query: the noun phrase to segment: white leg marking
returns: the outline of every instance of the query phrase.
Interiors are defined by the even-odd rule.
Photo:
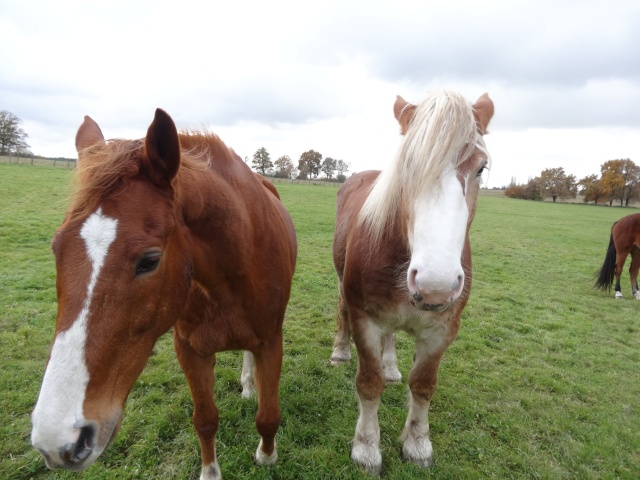
[[[616,291],[615,294],[615,298],[623,298],[623,295],[620,291]]]
[[[640,300],[640,291],[635,291],[633,295],[636,300]]]
[[[382,362],[385,380],[386,383],[397,383],[401,382],[402,376],[398,368],[398,365],[396,351],[396,335],[394,333],[383,336],[382,357]]]
[[[59,452],[61,447],[67,444],[76,442],[79,434],[79,428],[84,425],[83,408],[85,392],[89,379],[85,358],[86,328],[92,298],[92,294],[109,248],[116,238],[117,220],[102,215],[102,211],[99,209],[86,219],[80,231],[92,268],[86,296],[80,313],[70,328],[58,334],[52,348],[49,362],[46,369],[38,400],[32,415],[33,428],[31,438],[33,446],[49,454],[54,464],[60,461]],[[97,449],[92,454],[95,460],[102,450]]]
[[[403,443],[403,458],[422,467],[430,467],[434,465],[433,458],[433,449],[429,437],[428,413],[430,402],[426,401],[417,401],[413,395],[410,395],[410,402],[409,411],[405,425],[402,434],[400,438]]]
[[[338,326],[334,342],[334,346],[331,357],[331,365],[339,365],[349,363],[351,359],[351,337],[347,318],[338,319]]]
[[[255,395],[254,374],[253,361],[253,357],[252,353],[248,351],[243,351],[243,363],[241,376],[241,380],[242,390],[241,397],[246,399],[250,398]]]
[[[220,470],[218,463],[216,459],[213,463],[205,466],[203,466],[200,478],[200,480],[221,480],[222,478]]]
[[[350,343],[346,345],[335,345],[331,357],[331,365],[335,366],[349,363],[351,359],[351,348]]]
[[[382,459],[379,445],[380,441],[380,432],[378,420],[378,411],[379,399],[367,401],[359,400],[360,410],[360,415],[357,422],[355,434],[352,447],[351,458],[363,468],[367,473],[379,473],[382,466]]]
[[[276,462],[278,457],[277,450],[277,445],[274,439],[274,449],[272,453],[268,456],[262,449],[263,443],[261,439],[255,455],[255,461],[257,465],[263,466],[267,466],[274,465]]]

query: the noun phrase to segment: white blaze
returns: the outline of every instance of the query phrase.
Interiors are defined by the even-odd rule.
[[[82,409],[89,376],[85,360],[85,351],[87,320],[90,309],[93,291],[109,248],[116,238],[117,220],[104,216],[100,208],[87,218],[80,231],[92,268],[86,296],[80,313],[69,329],[57,335],[52,348],[49,362],[46,369],[38,400],[32,415],[33,428],[31,437],[32,443],[38,449],[56,454],[63,445],[76,443],[79,433],[79,428],[83,426],[84,421]]]
[[[461,184],[454,170],[444,178],[442,184],[442,190],[439,194],[417,201],[415,215],[415,221],[412,234],[409,239],[412,251],[412,255],[408,271],[416,270],[415,285],[420,289],[426,288],[445,291],[451,289],[458,276],[463,274],[461,263],[461,258],[466,232],[468,216],[468,209]]]

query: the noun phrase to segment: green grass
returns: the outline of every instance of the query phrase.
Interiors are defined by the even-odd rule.
[[[406,413],[406,384],[386,386],[380,410],[384,479],[510,479],[630,479],[640,477],[640,302],[631,299],[628,276],[623,277],[624,300],[592,289],[592,275],[604,259],[611,223],[631,211],[613,208],[531,202],[482,195],[472,230],[474,273],[472,296],[463,315],[460,335],[445,355],[430,413],[431,433],[436,464],[429,472],[401,461],[399,437]],[[199,446],[190,421],[192,406],[187,387],[173,353],[170,334],[161,339],[130,396],[121,433],[94,466],[81,474],[48,471],[38,453],[29,448],[30,412],[36,400],[52,335],[56,309],[54,265],[48,242],[64,215],[70,172],[64,169],[0,163],[0,389],[0,479],[74,479],[199,478]],[[329,361],[335,326],[336,279],[331,260],[336,188],[278,183],[278,189],[296,224],[299,243],[299,260],[285,326],[285,354],[281,384],[282,424],[278,434],[279,460],[275,467],[259,468],[250,460],[259,440],[254,425],[256,402],[240,400],[240,352],[219,354],[215,397],[221,414],[217,455],[225,478],[290,479],[366,479],[348,457],[357,414],[354,383],[355,365],[331,368]],[[405,379],[411,362],[413,341],[403,333],[399,337],[399,359]]]

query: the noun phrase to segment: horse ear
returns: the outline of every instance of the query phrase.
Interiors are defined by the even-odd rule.
[[[480,130],[483,135],[487,132],[487,128],[490,121],[493,116],[494,112],[494,106],[493,102],[489,97],[488,93],[484,93],[476,102],[473,106],[473,110],[476,121]]]
[[[396,119],[400,125],[401,129],[401,135],[405,134],[412,119],[416,108],[416,105],[411,104],[398,95],[394,104],[394,115]]]
[[[159,108],[156,110],[154,119],[148,129],[145,141],[145,148],[146,154],[143,160],[145,170],[155,184],[163,188],[167,188],[171,186],[171,182],[175,176],[180,166],[180,147],[178,135],[176,127],[170,116],[163,110]]]
[[[75,141],[76,149],[79,154],[85,149],[93,145],[100,143],[104,143],[105,140],[100,128],[96,122],[88,116],[85,116],[83,122],[77,132]]]

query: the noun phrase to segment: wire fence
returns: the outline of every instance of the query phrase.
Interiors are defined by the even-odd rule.
[[[41,157],[33,155],[14,155],[16,154],[8,156],[0,156],[0,163],[7,163],[37,166],[44,166],[58,168],[74,169],[76,164],[76,159],[56,158],[54,159]]]
[[[10,156],[0,156],[0,163],[7,163],[36,166],[43,166],[57,168],[75,169],[76,164],[76,159],[66,159],[62,158],[58,159],[47,158],[31,155],[12,155]],[[288,183],[325,186],[337,188],[343,184],[334,179],[299,179],[283,178],[272,176],[264,176],[274,184],[279,183]]]

